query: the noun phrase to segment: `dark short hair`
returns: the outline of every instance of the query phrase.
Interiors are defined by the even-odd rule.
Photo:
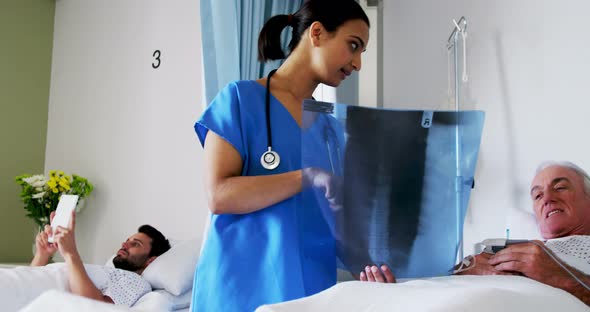
[[[280,43],[282,30],[288,26],[292,26],[292,34],[290,43],[288,45],[290,54],[298,44],[304,31],[315,21],[320,22],[328,32],[334,32],[343,24],[348,21],[358,19],[363,20],[369,27],[370,25],[368,17],[360,5],[354,0],[306,0],[299,10],[291,15],[282,14],[271,17],[264,25],[259,35],[258,44],[258,59],[263,62],[270,60],[284,59],[286,57]]]
[[[169,242],[161,232],[155,228],[151,226],[146,224],[139,227],[138,232],[146,235],[152,239],[150,252],[149,255],[150,257],[155,256],[159,256],[169,250],[171,247]]]

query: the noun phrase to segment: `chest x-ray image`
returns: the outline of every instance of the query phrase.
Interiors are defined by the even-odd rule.
[[[485,114],[480,111],[414,111],[381,109],[308,101],[304,105],[302,140],[303,168],[319,168],[332,175],[330,195],[325,192],[325,187],[318,187],[315,198],[319,203],[336,241],[336,251],[341,267],[356,275],[367,265],[387,264],[399,279],[448,275],[455,263],[462,236],[463,223],[471,190],[474,184],[474,174]],[[333,117],[332,111],[345,112],[344,116]]]

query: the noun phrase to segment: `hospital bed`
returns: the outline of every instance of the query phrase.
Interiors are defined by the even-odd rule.
[[[590,311],[590,308],[574,296],[563,290],[546,285],[525,277],[517,276],[466,276],[445,276],[417,279],[403,279],[396,284],[387,284],[352,281],[343,281],[315,295],[291,301],[259,307],[255,312],[333,311],[378,312],[382,311],[393,312],[399,311],[426,312],[473,312],[521,312],[525,311],[542,312],[565,312]],[[518,237],[539,237],[536,222],[531,214],[524,213],[514,213],[511,217],[512,224],[519,224]],[[561,260],[590,276],[590,261],[579,262],[575,258],[560,254]],[[567,238],[553,240],[555,241],[566,240]],[[341,274],[339,280],[343,279]]]
[[[542,284],[527,278],[516,276],[451,276],[403,281],[397,284],[384,284],[353,281],[343,282],[313,296],[291,301],[258,307],[257,312],[342,311],[359,311],[376,312],[380,311],[447,312],[463,311],[494,312],[519,312],[526,311],[545,312],[566,311],[573,312],[590,310],[582,302],[565,291]],[[112,305],[73,295],[64,291],[51,290],[44,293],[21,311],[25,312],[46,311],[78,311],[101,312],[132,311],[188,311],[188,302],[190,298],[190,290],[185,295],[185,302],[175,301],[166,290],[155,290],[145,295],[131,308]]]
[[[13,291],[5,292],[0,292],[0,300],[3,311],[77,311],[188,311],[191,297],[194,272],[198,259],[200,244],[200,240],[171,241],[172,245],[171,249],[154,260],[144,271],[142,275],[152,286],[152,291],[144,295],[130,308],[105,303],[74,295],[68,292],[65,274],[59,269],[52,269],[51,265],[45,269],[25,267],[18,267],[14,269],[0,269],[0,288],[10,287]],[[106,264],[112,264],[111,259]]]
[[[549,312],[564,311],[573,312],[590,310],[583,302],[571,294],[561,289],[552,287],[523,276],[513,276],[495,275],[489,276],[454,275],[426,278],[404,279],[395,284],[390,284],[350,281],[340,283],[315,295],[291,301],[259,307],[256,312],[326,311],[430,311],[434,312],[467,311],[522,312],[520,311]],[[590,264],[587,252],[590,241],[590,235],[572,235],[545,241],[545,245],[552,254],[568,266],[590,276]],[[485,250],[490,246],[484,240]]]

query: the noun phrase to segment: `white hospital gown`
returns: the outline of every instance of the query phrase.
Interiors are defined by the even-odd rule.
[[[110,297],[116,305],[121,305],[131,306],[142,296],[151,291],[151,285],[137,273],[100,265],[84,264],[85,268],[88,275],[96,287],[106,296]]]
[[[558,257],[570,266],[590,276],[590,236],[586,235],[574,235],[561,238],[551,239],[545,242],[546,246]]]

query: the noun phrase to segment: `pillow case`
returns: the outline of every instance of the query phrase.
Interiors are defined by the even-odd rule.
[[[194,274],[199,256],[200,244],[200,240],[194,239],[189,240],[178,241],[173,244],[170,250],[156,258],[143,272],[142,276],[150,283],[153,289],[164,289],[177,297],[192,288]]]

